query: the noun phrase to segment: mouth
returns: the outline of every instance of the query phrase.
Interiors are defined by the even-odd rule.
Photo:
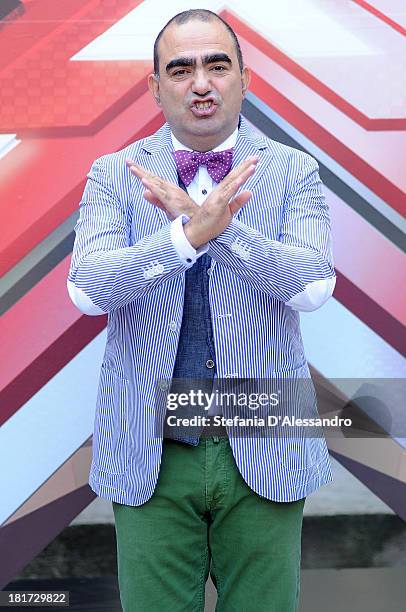
[[[216,112],[217,106],[213,99],[209,99],[202,101],[196,100],[191,104],[190,108],[192,113],[197,117],[207,117],[211,116]]]

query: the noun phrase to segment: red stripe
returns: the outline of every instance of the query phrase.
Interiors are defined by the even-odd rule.
[[[238,17],[228,11],[224,11],[222,15],[236,32],[286,70],[296,78],[300,80],[306,85],[363,128],[370,131],[381,131],[402,130],[406,130],[406,119],[402,117],[400,118],[370,118],[338,94],[268,41],[246,24],[240,21]]]
[[[0,44],[0,69],[4,67],[24,54],[36,44],[38,40],[48,36],[61,22],[70,18],[74,12],[78,10],[83,4],[83,0],[66,0],[63,2],[55,2],[55,0],[43,0],[39,2],[24,3],[24,12],[18,16],[18,21],[14,22],[9,22],[1,29]]]
[[[0,426],[26,402],[99,333],[106,326],[107,316],[85,317],[74,307],[67,293],[66,282],[70,260],[69,255],[25,295],[8,311],[2,316],[1,327],[0,361],[2,365],[0,373],[1,404],[0,413]]]
[[[109,123],[93,138],[48,139],[39,142],[27,141],[18,146],[2,160],[2,170],[4,179],[0,185],[0,208],[3,221],[2,234],[2,247],[0,261],[0,275],[5,273],[73,213],[78,210],[78,206],[83,190],[83,184],[86,174],[95,158],[107,152],[121,149],[129,140],[133,141],[144,137],[157,129],[162,123],[162,115],[159,108],[149,99],[149,94],[145,94]],[[19,206],[10,207],[9,202],[16,202]]]
[[[143,0],[121,0],[120,2],[106,3],[100,3],[100,0],[88,0],[83,6],[83,1],[77,5],[80,7],[75,13],[60,18],[58,26],[49,31],[18,57],[8,64],[0,73],[2,78],[15,66],[21,69],[20,63],[32,54],[61,36],[62,33],[70,27],[72,30],[72,36],[76,36],[79,43],[83,48],[82,42],[77,36],[77,28],[86,16],[86,21],[92,24],[92,29],[87,28],[88,32],[88,39],[85,44],[89,43],[106,30],[106,26],[112,25],[136,7]],[[44,20],[49,18],[46,13],[46,6],[42,7]]]
[[[251,89],[256,95],[319,147],[328,153],[335,161],[341,165],[379,196],[396,211],[403,215],[405,210],[405,197],[403,191],[395,185],[372,166],[359,157],[355,152],[322,127],[312,118],[307,115],[289,99],[282,95],[279,91],[259,77],[256,73],[252,71]]]
[[[364,0],[351,0],[375,16],[398,32],[404,36],[406,35],[406,29],[376,8],[369,3]]]
[[[120,2],[120,10],[111,11],[101,10],[105,7],[96,2],[93,10],[86,14],[87,20],[71,19],[61,25],[35,44],[23,55],[3,70],[0,92],[0,132],[26,133],[30,130],[37,138],[40,128],[48,128],[78,126],[86,127],[92,123],[116,101],[129,93],[138,82],[144,79],[146,70],[151,62],[134,62],[124,61],[108,62],[70,61],[70,57],[102,33],[107,25],[125,14],[126,9],[133,8],[131,0]]]
[[[334,297],[369,327],[377,333],[389,344],[405,357],[406,355],[406,339],[404,331],[404,326],[394,317],[373,300],[358,287],[337,270],[337,281],[334,293]]]
[[[9,71],[19,64],[26,58],[33,53],[37,51],[47,44],[56,37],[73,23],[77,22],[81,17],[85,15],[91,10],[97,6],[99,0],[90,0],[83,7],[83,2],[80,6],[80,9],[75,13],[62,21],[57,27],[52,29],[39,40],[11,62],[2,70],[0,72],[0,77],[3,78],[9,73]]]
[[[88,124],[55,126],[43,127],[36,129],[31,128],[18,130],[18,137],[23,140],[32,139],[44,140],[52,138],[71,138],[96,135],[99,132],[124,111],[148,91],[147,81],[144,68],[139,66],[139,70],[133,70],[133,77],[136,84],[122,94]],[[14,133],[16,130],[10,127],[6,132]],[[120,68],[116,65],[116,74]]]

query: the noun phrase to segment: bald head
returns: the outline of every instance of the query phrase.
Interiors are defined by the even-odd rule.
[[[215,20],[223,24],[225,28],[228,32],[232,40],[238,61],[240,72],[242,72],[244,67],[242,53],[238,39],[235,33],[225,20],[212,11],[204,9],[189,9],[191,10],[184,11],[176,15],[169,20],[159,33],[154,43],[154,50],[153,54],[154,64],[154,73],[158,78],[160,73],[159,64],[159,43],[163,35],[168,28],[174,25],[181,25],[193,20],[199,21],[207,23]]]

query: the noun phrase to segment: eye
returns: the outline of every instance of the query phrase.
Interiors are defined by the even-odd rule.
[[[223,65],[216,65],[212,67],[211,70],[218,72],[221,72],[226,70],[226,67]]]
[[[187,74],[187,70],[185,69],[178,69],[173,72],[172,71],[172,76],[175,77],[181,77],[186,75]]]

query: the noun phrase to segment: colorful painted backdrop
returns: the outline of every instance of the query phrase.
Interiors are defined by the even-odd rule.
[[[235,30],[254,77],[242,112],[258,131],[307,152],[318,160],[332,216],[337,285],[334,297],[319,311],[300,315],[308,358],[319,385],[339,386],[338,378],[406,378],[405,354],[406,282],[404,219],[406,171],[405,27],[406,14],[403,0],[252,0],[194,2],[147,0],[2,0],[0,7],[0,144],[1,268],[0,419],[0,588],[6,584],[95,497],[87,485],[97,380],[105,338],[106,317],[86,317],[73,307],[65,288],[80,197],[92,161],[156,130],[164,120],[147,91],[146,76],[150,70],[154,37],[169,17],[186,8],[203,7],[219,12]],[[389,436],[383,440],[339,439],[329,440],[331,454],[406,520],[406,439]]]

